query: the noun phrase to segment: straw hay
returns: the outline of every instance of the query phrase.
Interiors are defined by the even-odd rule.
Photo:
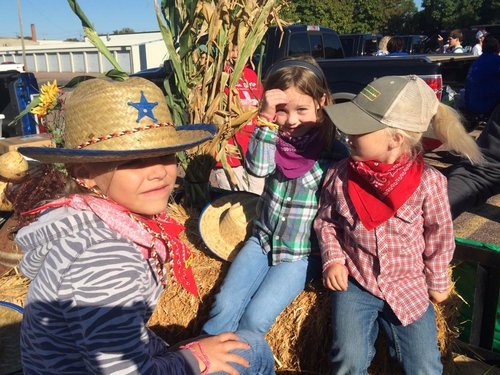
[[[0,275],[5,272],[17,266],[22,256],[22,252],[17,245],[13,240],[10,235],[10,230],[17,225],[17,221],[15,219],[12,215],[2,226],[0,229]]]
[[[198,234],[198,214],[194,211],[188,211],[176,204],[172,204],[170,215],[186,226],[186,230],[181,235],[182,240],[188,245],[195,255],[193,263],[193,270],[199,289],[199,298],[192,296],[178,285],[170,285],[163,293],[149,322],[150,328],[171,344],[199,335],[202,326],[206,320],[216,292],[230,264],[221,261],[208,254]],[[328,363],[327,358],[330,341],[329,304],[326,292],[319,283],[312,285],[298,296],[281,314],[266,337],[275,355],[277,374],[326,374]],[[459,304],[463,302],[453,289],[452,295],[445,303],[436,307],[438,339],[445,366],[445,374],[453,370],[452,359],[453,340],[456,335],[455,323]],[[21,276],[16,269],[11,269],[0,277],[0,299],[24,306],[29,280]],[[380,334],[376,344],[377,353],[370,369],[370,374],[386,374],[395,372],[394,367],[390,362],[385,345],[385,337]]]
[[[306,374],[328,374],[328,354],[330,343],[329,302],[326,290],[317,282],[303,292],[282,312],[266,337],[275,355],[276,369],[279,374],[297,373]],[[199,335],[202,327],[206,320],[216,292],[230,264],[216,259],[206,251],[198,234],[196,212],[187,212],[174,203],[172,216],[187,226],[181,237],[196,256],[192,264],[199,291],[200,297],[196,298],[189,294],[177,285],[169,286],[160,297],[157,308],[149,322],[149,326],[170,344],[174,344],[182,340]],[[436,308],[438,332],[438,340],[445,368],[452,368],[452,340],[456,337],[455,318],[458,312],[459,297],[453,289],[450,299]],[[370,369],[370,374],[386,374],[395,372],[394,364],[390,362],[383,334],[380,334],[376,345],[377,353]]]

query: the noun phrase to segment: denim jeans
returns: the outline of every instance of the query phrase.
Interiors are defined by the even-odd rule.
[[[270,267],[269,254],[264,254],[259,241],[256,237],[251,237],[245,244],[232,263],[219,291],[216,296],[214,305],[209,314],[209,319],[203,327],[203,332],[210,334],[217,334],[228,331],[245,330],[262,334],[266,334],[277,317],[295,298],[313,278],[321,277],[321,260],[319,256],[313,256],[293,262],[284,262]]]
[[[238,364],[232,363],[232,366],[238,371],[240,375],[271,375],[275,374],[274,367],[274,359],[273,354],[268,344],[262,335],[246,331],[237,331],[236,333],[242,341],[247,342],[251,348],[247,350],[236,350],[232,352],[239,355],[244,358],[249,362],[250,366],[249,369]],[[213,373],[216,374],[226,374],[222,372]]]
[[[416,321],[406,326],[402,325],[386,302],[376,297],[364,289],[354,280],[349,279],[348,290],[344,291],[331,292],[331,304],[333,336],[331,354],[332,374],[367,374],[367,370],[375,354],[374,344],[377,337],[380,324],[387,334],[390,347],[389,349],[390,355],[400,363],[405,374],[415,375],[420,374],[424,375],[442,374],[443,369],[437,344],[437,333],[434,310],[431,302],[425,314]]]

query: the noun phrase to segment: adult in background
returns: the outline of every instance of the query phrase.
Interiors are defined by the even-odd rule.
[[[389,52],[387,49],[387,45],[389,41],[391,38],[392,37],[387,35],[383,37],[380,39],[378,47],[379,48],[375,55],[378,56],[385,56],[389,54]]]
[[[393,56],[408,55],[408,54],[404,49],[404,41],[402,37],[394,36],[395,37],[391,37],[387,44],[388,56]]]
[[[491,114],[485,128],[480,135],[477,140],[487,162],[484,166],[472,165],[465,160],[448,168],[445,172],[448,178],[448,192],[453,218],[457,217],[463,212],[471,208],[484,203],[490,197],[500,193],[500,58],[498,54],[500,50],[499,41],[491,35],[487,35],[483,42],[483,52],[471,66],[467,79],[464,97],[467,110],[480,114]]]
[[[476,34],[476,36],[475,37],[477,42],[472,49],[472,51],[473,55],[480,56],[482,53],[482,47],[484,39],[488,33],[487,32],[486,30],[479,30]]]
[[[466,80],[464,96],[464,106],[467,111],[476,114],[490,114],[500,101],[500,57],[498,54],[500,50],[499,41],[491,35],[485,37],[483,44],[483,52],[470,67]]]
[[[465,53],[464,49],[461,44],[463,37],[463,32],[459,29],[455,29],[451,31],[448,36],[447,44],[443,46],[443,37],[440,35],[438,35],[438,43],[443,47],[441,52],[446,53]]]

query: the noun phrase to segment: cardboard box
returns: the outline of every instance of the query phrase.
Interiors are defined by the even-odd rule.
[[[44,133],[40,134],[36,134],[14,137],[0,139],[0,154],[3,154],[9,151],[15,150],[19,147],[37,147],[41,146],[50,147],[55,147],[51,139],[50,134]]]

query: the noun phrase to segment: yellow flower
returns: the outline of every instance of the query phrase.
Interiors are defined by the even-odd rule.
[[[38,105],[31,110],[32,113],[37,114],[41,116],[45,116],[51,110],[55,107],[58,101],[58,98],[60,91],[57,85],[57,81],[55,79],[52,83],[48,82],[41,86],[39,97],[38,96],[39,101]]]

